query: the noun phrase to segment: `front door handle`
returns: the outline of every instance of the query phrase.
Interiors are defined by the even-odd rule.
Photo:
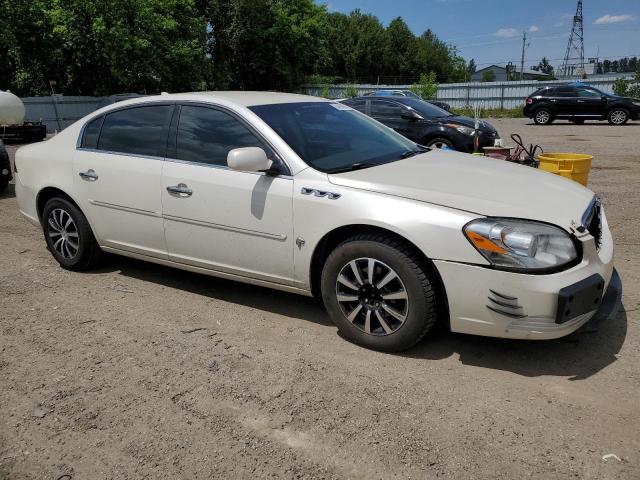
[[[189,197],[193,194],[193,190],[189,188],[186,184],[182,183],[177,184],[179,185],[169,186],[166,188],[169,194],[176,197],[183,198]]]
[[[79,176],[84,180],[92,182],[96,181],[99,177],[93,169],[90,169],[85,172],[79,172]]]

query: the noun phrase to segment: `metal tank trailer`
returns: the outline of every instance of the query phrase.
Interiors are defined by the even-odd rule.
[[[43,140],[46,136],[46,126],[41,122],[25,122],[25,107],[22,101],[15,95],[8,91],[4,91],[0,90],[0,140],[36,141]]]

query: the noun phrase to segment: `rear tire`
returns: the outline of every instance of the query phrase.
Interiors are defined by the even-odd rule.
[[[420,341],[434,325],[437,319],[436,296],[433,286],[435,282],[431,273],[423,265],[423,261],[415,251],[402,242],[381,234],[365,234],[350,238],[338,246],[328,257],[323,268],[321,281],[323,301],[329,314],[343,336],[350,341],[368,348],[389,352],[406,350]]]
[[[92,268],[99,264],[104,255],[93,234],[90,226],[85,216],[75,205],[65,198],[54,197],[45,204],[42,216],[43,230],[48,247],[54,258],[63,268],[75,271],[80,271]]]
[[[619,125],[624,125],[629,119],[629,113],[626,109],[622,108],[614,108],[608,113],[607,118],[609,124],[618,126]]]
[[[534,112],[533,119],[535,124],[542,125],[547,125],[552,123],[554,119],[552,112],[547,108],[539,108]]]

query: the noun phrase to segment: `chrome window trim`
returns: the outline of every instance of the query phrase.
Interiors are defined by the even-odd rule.
[[[277,178],[293,179],[291,168],[279,150],[247,120],[231,109],[225,106],[208,102],[184,100],[185,101],[172,101],[160,100],[139,103],[132,105],[128,105],[112,109],[90,117],[85,121],[80,130],[76,143],[76,151],[82,151],[102,153],[113,155],[121,155],[128,156],[180,163],[232,170],[227,166],[181,160],[170,157],[162,157],[103,150],[95,148],[88,148],[82,147],[82,140],[87,125],[97,118],[101,116],[105,117],[109,114],[118,111],[150,105],[168,105],[179,106],[187,104],[217,109],[229,114],[237,119],[272,150],[288,171],[288,173],[277,175]],[[267,175],[263,172],[243,172],[259,175]]]
[[[227,166],[222,165],[212,164],[182,160],[168,157],[161,160],[173,163],[177,163],[208,168],[233,171],[236,172],[264,176],[269,175],[265,172],[259,172],[245,171],[235,170]],[[271,175],[275,178],[280,178],[292,180],[294,176],[287,174],[279,174],[277,175]]]

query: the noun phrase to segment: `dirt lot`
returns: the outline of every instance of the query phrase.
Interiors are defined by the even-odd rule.
[[[587,152],[596,155],[589,186],[602,196],[616,243],[617,267],[624,283],[623,309],[614,320],[555,342],[506,341],[438,332],[404,355],[388,355],[365,350],[340,339],[321,307],[310,299],[114,257],[99,271],[81,274],[61,270],[47,252],[41,232],[19,216],[12,188],[0,201],[0,478],[66,479],[185,478],[532,478],[640,479],[640,240],[640,123],[615,128],[604,124],[535,126],[522,119],[494,121],[503,136],[519,131],[527,142],[540,142],[548,150]]]

